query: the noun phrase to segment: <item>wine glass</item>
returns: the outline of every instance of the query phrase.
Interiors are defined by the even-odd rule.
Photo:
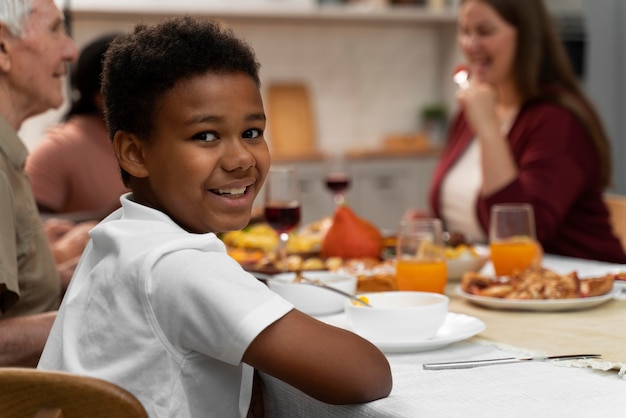
[[[342,205],[345,201],[345,195],[350,185],[350,177],[346,161],[344,157],[340,155],[329,156],[326,162],[326,168],[325,185],[333,194],[333,199],[336,205]]]
[[[491,209],[489,235],[491,258],[496,275],[501,276],[511,275],[516,271],[522,271],[536,262],[541,255],[541,251],[536,239],[533,207],[529,204],[510,203],[494,205]]]
[[[265,185],[265,199],[264,214],[266,222],[279,234],[279,245],[278,252],[281,268],[283,272],[287,270],[287,244],[289,237],[289,233],[299,224],[301,215],[301,207],[296,169],[292,167],[283,166],[285,167],[274,167],[270,168]]]

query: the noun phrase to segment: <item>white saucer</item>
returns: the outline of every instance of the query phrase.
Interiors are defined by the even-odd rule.
[[[383,352],[388,354],[399,353],[406,353],[428,351],[441,348],[453,343],[467,339],[485,330],[486,326],[484,322],[474,317],[468,315],[455,313],[448,313],[444,323],[434,338],[426,340],[394,342],[388,341],[370,341],[375,345]],[[344,312],[340,314],[317,317],[318,319],[331,325],[350,330],[350,327]]]

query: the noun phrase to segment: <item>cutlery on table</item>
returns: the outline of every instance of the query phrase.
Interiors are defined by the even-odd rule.
[[[430,363],[423,364],[423,369],[428,370],[460,369],[467,368],[471,368],[483,366],[514,363],[536,361],[568,360],[579,359],[588,359],[601,357],[601,354],[575,354],[571,355],[541,356],[532,357],[518,358],[515,357],[479,360],[473,360],[452,362]]]
[[[368,302],[351,294],[330,286],[319,280],[315,280],[307,278],[303,275],[301,270],[297,270],[295,280],[294,278],[294,283],[299,283],[311,285],[323,288],[334,292],[346,297],[359,304],[368,307],[372,307]]]

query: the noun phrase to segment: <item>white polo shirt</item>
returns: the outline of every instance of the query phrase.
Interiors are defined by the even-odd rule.
[[[224,244],[213,233],[193,234],[184,230],[163,213],[133,202],[129,193],[121,198],[122,207],[104,220],[90,232],[91,239],[81,259],[66,295],[39,364],[40,369],[62,370],[96,377],[116,383],[136,395],[152,417],[230,417],[246,415],[251,397],[252,368],[240,362],[245,351],[258,334],[294,307],[272,292],[227,255]]]

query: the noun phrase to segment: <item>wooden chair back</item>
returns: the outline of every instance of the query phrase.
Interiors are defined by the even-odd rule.
[[[604,199],[610,214],[610,220],[614,233],[622,243],[623,248],[626,250],[626,196],[615,194],[605,194]]]
[[[62,372],[20,368],[0,368],[0,417],[5,418],[76,418],[80,417],[95,418],[113,417],[120,418],[147,418],[148,415],[141,403],[128,391],[112,383],[99,379]]]

